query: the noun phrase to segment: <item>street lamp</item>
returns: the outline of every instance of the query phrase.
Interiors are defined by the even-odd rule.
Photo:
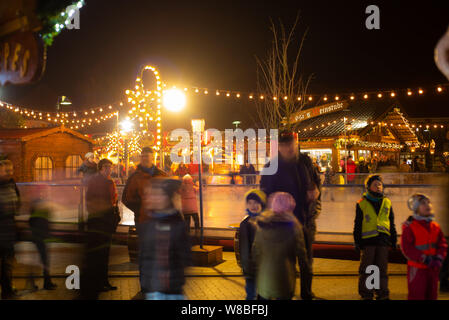
[[[200,211],[200,248],[203,249],[203,238],[204,234],[203,217],[203,208],[202,185],[202,134],[204,131],[205,123],[204,119],[193,119],[191,123],[192,125],[192,129],[194,136],[199,136],[199,139],[193,139],[194,142],[198,140],[199,158],[199,179]]]
[[[165,108],[170,111],[174,112],[178,112],[182,110],[185,106],[186,102],[186,97],[184,93],[180,90],[173,88],[174,89],[170,89],[163,92],[163,103]]]
[[[57,111],[60,111],[61,109],[60,105],[72,105],[72,103],[68,98],[67,96],[59,96],[57,102],[57,107],[56,105]]]
[[[233,121],[232,124],[235,125],[236,129],[238,128],[239,124],[241,124],[241,121],[240,121],[236,120],[238,121]]]

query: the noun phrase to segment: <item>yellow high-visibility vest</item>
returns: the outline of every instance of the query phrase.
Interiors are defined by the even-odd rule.
[[[389,217],[391,209],[391,202],[388,198],[384,198],[381,205],[379,213],[377,215],[373,206],[366,198],[362,198],[358,203],[363,213],[362,230],[362,239],[372,238],[378,236],[380,232],[384,233],[390,236],[390,222]]]

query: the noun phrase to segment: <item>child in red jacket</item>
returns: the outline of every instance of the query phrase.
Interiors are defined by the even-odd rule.
[[[408,284],[408,300],[436,300],[438,296],[438,288],[439,272],[446,255],[447,247],[446,241],[440,227],[434,220],[433,209],[429,198],[422,194],[414,194],[408,201],[408,206],[414,213],[403,225],[401,241],[401,248],[405,256],[408,260],[408,272],[407,276]]]

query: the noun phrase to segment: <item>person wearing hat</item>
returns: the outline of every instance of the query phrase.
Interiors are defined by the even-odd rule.
[[[77,169],[77,173],[81,173],[83,174],[82,181],[83,184],[87,185],[90,178],[98,172],[97,164],[95,161],[95,155],[91,152],[89,152],[85,154],[85,159],[82,165]]]
[[[196,231],[200,230],[200,225],[198,212],[197,197],[198,192],[199,188],[194,184],[193,179],[188,173],[182,177],[182,185],[180,189],[181,200],[182,208],[182,213],[186,222],[186,229],[190,234],[190,223],[192,218],[194,222],[195,230]]]
[[[387,271],[388,265],[388,253],[390,247],[396,248],[397,242],[397,235],[394,220],[394,215],[391,200],[384,196],[383,187],[383,181],[380,175],[370,175],[365,182],[366,191],[356,205],[356,213],[353,232],[355,247],[361,251],[361,259],[359,271],[359,294],[363,300],[372,300],[374,296],[374,291],[366,287],[366,281],[369,274],[366,273],[367,266],[375,265],[379,268],[380,274],[380,289],[375,291],[377,300],[389,300],[388,277]]]
[[[239,244],[240,262],[245,279],[246,300],[254,300],[256,297],[256,289],[254,277],[255,276],[254,267],[252,261],[251,251],[256,231],[254,223],[256,217],[265,209],[267,197],[263,191],[256,189],[252,189],[245,194],[246,210],[246,215],[240,223],[239,234]]]
[[[181,185],[181,181],[168,178],[158,177],[151,180],[150,184],[145,188],[142,206],[142,217],[139,238],[139,267],[141,274],[141,290],[146,300],[184,300],[183,287],[185,281],[185,275],[184,271],[191,263],[190,241],[182,214],[175,206],[174,198],[178,195]]]
[[[262,212],[256,219],[257,228],[254,240],[252,251],[255,267],[257,292],[259,300],[289,300],[293,298],[295,292],[296,282],[296,261],[297,259],[301,270],[305,271],[310,265],[307,260],[308,259],[304,241],[303,228],[293,213],[296,204],[293,196],[285,192],[276,192],[268,198],[268,209]]]
[[[436,300],[438,297],[438,288],[439,272],[446,256],[447,244],[444,236],[439,224],[434,221],[433,208],[430,200],[425,194],[414,194],[408,201],[408,208],[414,212],[402,226],[401,247],[402,251],[408,262],[407,272],[408,288],[408,300]]]
[[[295,201],[296,205],[293,211],[294,215],[302,225],[304,236],[304,243],[308,258],[307,261],[310,265],[306,268],[300,270],[301,280],[301,298],[304,300],[310,300],[316,298],[312,290],[313,273],[311,273],[313,260],[313,252],[312,245],[315,237],[316,229],[316,220],[321,210],[321,182],[319,174],[313,165],[311,159],[307,155],[300,153],[300,148],[297,139],[296,133],[286,130],[280,132],[279,137],[279,155],[264,167],[271,167],[271,162],[277,163],[277,173],[270,175],[261,174],[260,189],[266,193],[267,197],[276,192],[286,192],[292,195]]]

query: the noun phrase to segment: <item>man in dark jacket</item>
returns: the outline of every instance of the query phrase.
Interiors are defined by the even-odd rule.
[[[16,298],[12,285],[12,269],[14,257],[14,244],[16,240],[16,230],[14,217],[18,211],[20,203],[20,195],[15,182],[10,174],[7,174],[7,167],[10,163],[1,160],[0,165],[0,275],[1,295],[2,299]]]
[[[112,162],[106,158],[99,161],[99,172],[89,180],[86,196],[88,214],[87,231],[87,240],[84,277],[81,281],[81,294],[83,299],[97,299],[100,291],[116,290],[117,288],[111,285],[108,280],[108,272],[109,254],[117,211],[116,207],[117,203],[117,193],[115,183],[111,178],[112,168]]]
[[[370,175],[365,182],[366,192],[356,206],[356,214],[353,235],[356,248],[362,251],[361,256],[359,286],[359,292],[363,300],[373,300],[373,291],[367,289],[365,283],[368,276],[365,269],[370,265],[377,265],[380,270],[380,289],[376,291],[378,300],[389,299],[388,280],[387,272],[388,262],[388,251],[389,247],[396,248],[397,240],[397,234],[394,222],[394,215],[390,200],[383,195],[383,181],[379,175]],[[389,228],[384,227],[389,225]]]
[[[141,154],[141,161],[136,170],[127,180],[122,196],[122,203],[134,213],[134,220],[136,228],[138,227],[142,204],[142,199],[144,190],[148,185],[151,179],[154,177],[168,176],[153,163],[154,153],[153,149],[148,147],[143,147]]]
[[[244,184],[255,184],[256,180],[256,177],[254,176],[256,173],[255,169],[253,165],[247,162],[240,168],[240,170],[239,174],[242,175],[252,175],[250,176],[244,176]]]
[[[293,213],[302,225],[303,229],[309,266],[301,269],[301,297],[305,300],[309,300],[314,298],[312,291],[312,266],[313,256],[312,245],[316,231],[316,219],[321,210],[320,190],[321,184],[319,174],[313,166],[311,159],[307,156],[300,153],[298,144],[295,133],[284,131],[280,133],[279,142],[278,171],[273,175],[262,175],[260,185],[260,189],[264,191],[268,197],[275,192],[286,192],[291,194],[294,198],[296,205]],[[269,163],[264,167],[270,167]]]

